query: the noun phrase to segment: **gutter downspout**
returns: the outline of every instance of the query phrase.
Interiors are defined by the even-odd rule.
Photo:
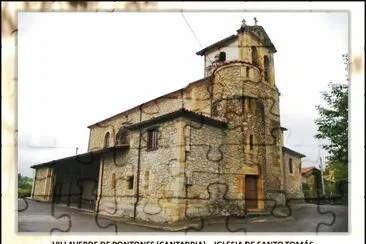
[[[134,219],[136,219],[137,213],[137,207],[139,200],[139,190],[140,176],[140,172],[141,154],[142,134],[142,130],[140,127],[139,134],[139,138],[138,155],[137,164],[136,181],[136,200],[134,204]],[[144,105],[141,105],[140,107],[139,105],[140,115],[140,123],[142,120],[142,107]]]
[[[99,176],[99,181],[98,183],[99,187],[98,195],[96,201],[96,211],[97,215],[99,213],[99,209],[100,203],[102,196],[102,192],[103,184],[102,184],[104,169],[104,159],[103,155],[100,159],[100,163]]]
[[[35,184],[36,186],[37,176],[37,168],[35,168],[35,172],[34,176],[32,189],[31,196],[32,200],[34,198]]]

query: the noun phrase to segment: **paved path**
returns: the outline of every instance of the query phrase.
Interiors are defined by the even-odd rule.
[[[115,224],[111,220],[99,218],[97,222],[93,213],[58,205],[54,205],[54,210],[52,211],[52,204],[38,202],[27,200],[28,208],[24,200],[20,199],[18,202],[18,209],[25,211],[20,211],[18,215],[18,232],[46,232],[50,233],[52,229],[55,234],[60,234],[61,231],[68,232],[159,232],[164,231],[152,228],[128,224],[119,222]],[[333,218],[331,213],[323,214],[319,214],[317,205],[307,204],[300,208],[292,209],[292,218],[282,219],[272,217],[270,218],[261,218],[254,220],[248,221],[244,219],[233,219],[226,223],[224,219],[215,223],[205,221],[202,229],[195,231],[212,232],[225,232],[243,230],[250,232],[310,232],[315,233],[317,228],[321,232],[348,232],[348,210],[346,206],[336,205],[323,205],[319,206],[321,212],[330,211],[334,212],[335,216],[335,222],[330,226],[322,224],[318,226],[318,223],[331,224]],[[189,230],[187,235],[194,230]]]

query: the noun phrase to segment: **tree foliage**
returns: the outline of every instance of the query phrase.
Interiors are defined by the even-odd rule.
[[[330,155],[328,158],[331,162],[335,162],[347,165],[348,161],[348,84],[330,82],[328,86],[329,90],[321,92],[323,100],[326,102],[326,106],[320,105],[316,106],[319,116],[315,121],[316,125],[319,127],[315,138],[328,140],[330,143],[322,146]],[[344,54],[344,60],[347,65],[348,60],[348,56]],[[345,69],[348,70],[348,64]]]
[[[33,179],[26,176],[22,176],[19,172],[18,174],[18,197],[21,198],[25,197],[29,197],[31,194]]]

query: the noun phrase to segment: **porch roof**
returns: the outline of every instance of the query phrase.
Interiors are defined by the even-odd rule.
[[[130,147],[129,144],[120,144],[122,145],[118,145],[111,147],[105,148],[81,154],[71,156],[54,160],[43,163],[32,165],[31,168],[35,169],[40,167],[47,166],[51,166],[57,163],[61,163],[66,161],[75,160],[85,164],[86,163],[91,162],[96,158],[100,156],[101,154],[118,150],[128,149]]]

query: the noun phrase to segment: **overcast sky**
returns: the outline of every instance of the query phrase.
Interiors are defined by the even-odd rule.
[[[194,54],[201,49],[236,32],[240,26],[242,18],[246,19],[248,25],[254,24],[253,17],[257,17],[258,25],[262,25],[276,47],[275,61],[276,83],[281,93],[280,104],[282,126],[289,129],[285,137],[285,145],[306,155],[303,161],[306,166],[316,162],[319,155],[318,142],[313,137],[316,132],[314,121],[317,116],[315,105],[322,103],[320,92],[327,89],[327,84],[332,81],[346,82],[342,54],[348,53],[348,13],[289,13],[193,13],[185,12],[184,16],[197,37],[202,46],[197,41],[180,12],[157,13],[19,13],[18,18],[18,131],[19,137],[18,168],[21,173],[32,177],[31,165],[75,154],[75,148],[79,146],[79,153],[87,151],[89,132],[87,126],[147,101],[183,87],[189,83],[204,77],[203,58]],[[322,151],[321,156],[327,155]]]

